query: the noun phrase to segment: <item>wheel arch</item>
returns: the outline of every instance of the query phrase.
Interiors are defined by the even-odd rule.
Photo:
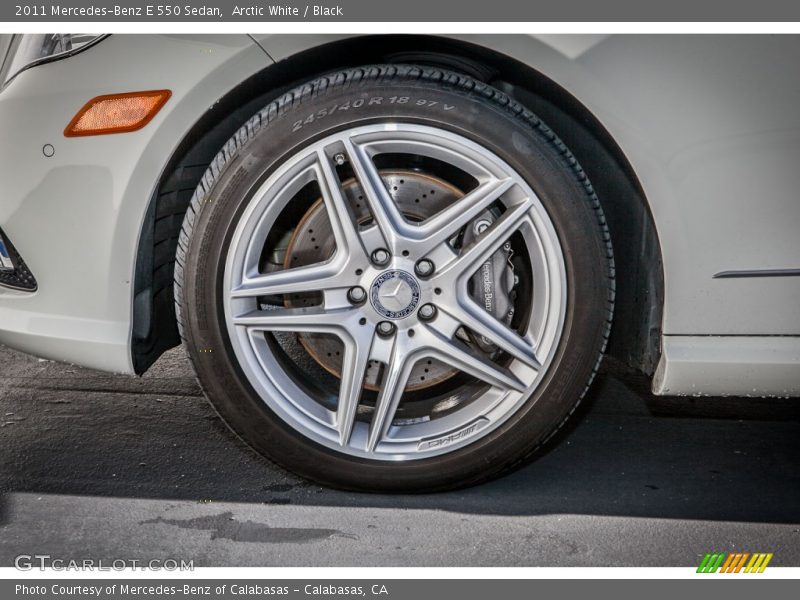
[[[389,35],[345,38],[320,44],[275,63],[235,87],[202,116],[176,147],[151,198],[138,248],[134,285],[132,356],[135,372],[142,374],[166,350],[180,343],[176,325],[172,279],[175,253],[182,220],[194,190],[219,149],[249,117],[282,92],[325,72],[368,63],[415,63],[458,71],[491,84],[512,96],[541,117],[561,137],[581,163],[595,187],[606,215],[615,251],[617,284],[616,311],[607,353],[628,367],[652,374],[659,359],[664,287],[661,251],[655,224],[644,192],[632,166],[618,144],[590,110],[562,86],[532,67],[488,48],[460,40],[428,36]]]

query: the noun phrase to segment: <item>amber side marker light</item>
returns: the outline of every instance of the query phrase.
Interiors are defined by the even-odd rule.
[[[167,90],[150,91],[98,96],[87,102],[75,116],[63,132],[66,137],[89,136],[133,132],[142,128],[148,124],[171,97],[171,91]]]

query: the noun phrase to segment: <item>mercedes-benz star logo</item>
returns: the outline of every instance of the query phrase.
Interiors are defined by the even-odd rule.
[[[413,313],[419,303],[420,295],[419,285],[414,277],[406,271],[392,270],[383,273],[375,279],[371,287],[370,296],[371,302],[375,310],[384,317],[390,319],[402,319]]]

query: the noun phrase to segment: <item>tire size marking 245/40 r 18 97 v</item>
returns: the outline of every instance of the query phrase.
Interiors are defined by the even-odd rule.
[[[431,108],[440,108],[447,112],[453,110],[455,106],[437,101],[420,98],[416,99],[409,96],[373,96],[368,98],[359,98],[355,100],[334,104],[329,108],[327,107],[310,114],[305,118],[294,121],[292,128],[292,132],[297,132],[305,126],[309,125],[335,113],[349,110],[362,108],[368,106],[395,104],[399,105],[410,104],[420,107]]]

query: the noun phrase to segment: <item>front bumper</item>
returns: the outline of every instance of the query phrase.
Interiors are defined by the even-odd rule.
[[[245,35],[191,36],[114,35],[77,56],[34,67],[20,74],[0,92],[0,227],[21,258],[6,244],[16,276],[22,263],[36,276],[36,287],[23,290],[0,279],[0,343],[34,354],[108,371],[132,373],[131,345],[132,287],[140,233],[157,181],[180,141],[219,98],[270,63],[264,52]],[[131,133],[80,138],[64,138],[64,127],[87,100],[99,95],[154,89],[172,89],[172,99],[144,129]],[[44,151],[45,145],[53,146],[54,154]]]

